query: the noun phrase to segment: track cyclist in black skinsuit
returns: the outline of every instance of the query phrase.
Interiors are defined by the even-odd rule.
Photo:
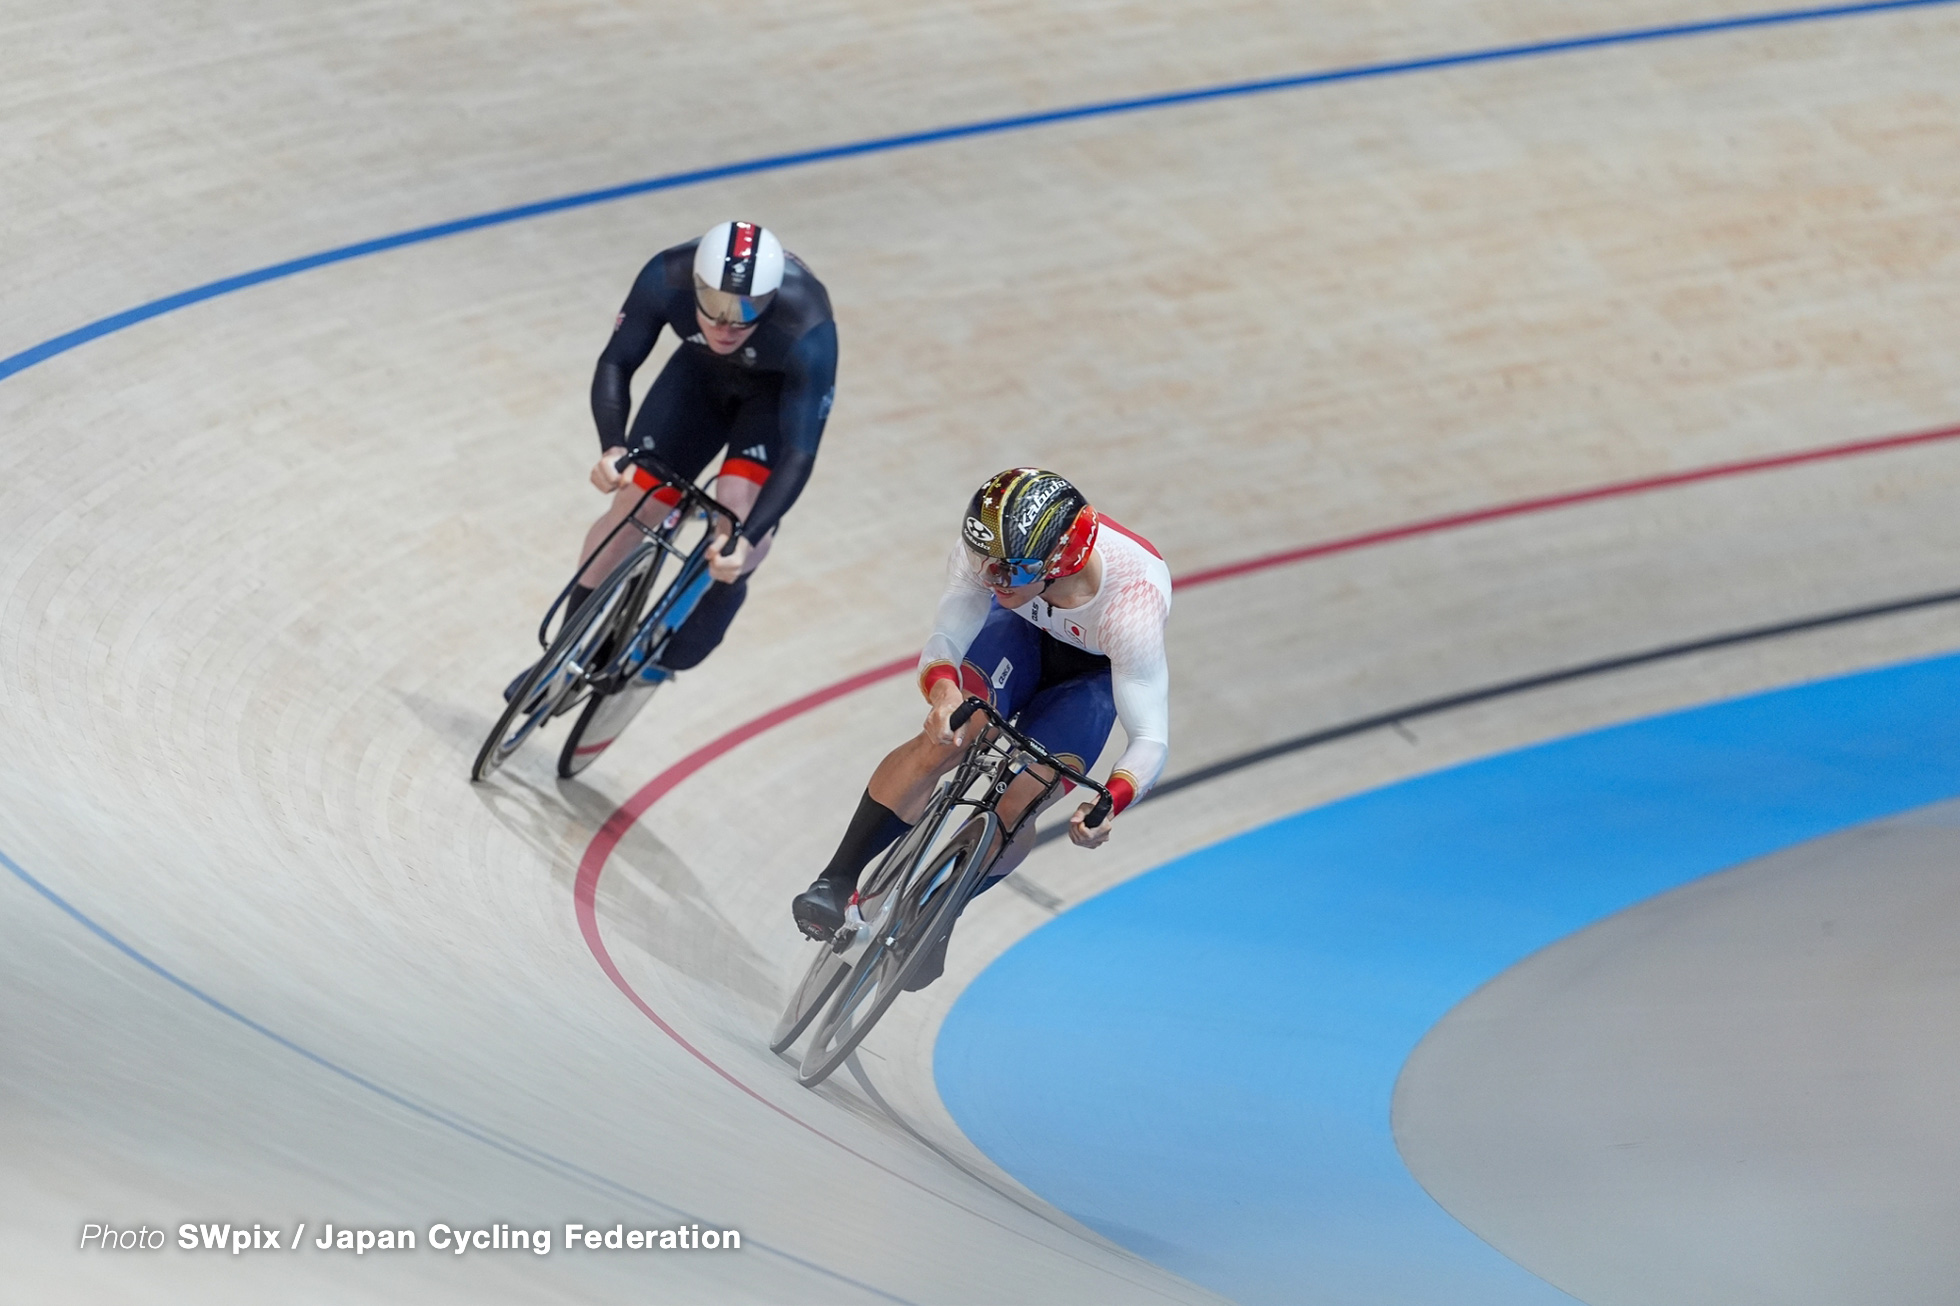
[[[719,644],[746,596],[747,577],[767,555],[777,525],[807,483],[834,395],[838,339],[825,286],[767,230],[748,222],[725,222],[698,239],[664,250],[644,265],[627,298],[594,374],[590,402],[603,454],[589,475],[596,489],[613,494],[612,504],[587,534],[580,557],[590,554],[633,509],[653,480],[637,467],[620,474],[615,464],[629,451],[649,451],[674,474],[694,480],[717,454],[727,449],[713,495],[745,519],[734,553],[722,557],[723,534],[708,555],[713,584],[660,656],[669,673],[695,667]],[[564,609],[567,619],[639,540],[635,532],[621,531],[582,571]],[[628,430],[631,376],[648,357],[663,326],[671,327],[683,341],[651,386]],[[656,526],[674,497],[656,494],[642,511],[642,519]]]

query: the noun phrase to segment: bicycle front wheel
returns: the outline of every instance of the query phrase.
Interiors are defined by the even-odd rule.
[[[806,1086],[815,1086],[834,1072],[866,1037],[937,942],[951,929],[960,907],[979,882],[992,821],[990,814],[967,824],[893,890],[896,900],[874,914],[866,927],[871,936],[863,954],[841,980],[801,1062],[798,1078]]]
[[[793,1044],[819,1013],[851,967],[846,954],[848,944],[841,948],[833,941],[817,945],[818,949],[771,1035],[769,1046],[771,1052],[780,1053]]]
[[[658,547],[649,543],[628,556],[566,621],[553,641],[513,693],[479,751],[472,769],[472,781],[483,781],[496,771],[542,723],[572,706],[588,686],[587,673],[598,669],[616,648],[619,632],[630,628],[644,599],[644,581],[660,556]]]

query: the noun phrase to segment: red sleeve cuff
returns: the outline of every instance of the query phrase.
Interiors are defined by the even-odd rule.
[[[959,677],[956,669],[951,664],[942,661],[931,664],[921,672],[919,681],[921,692],[928,697],[934,685],[938,682],[944,680],[952,683],[957,687],[959,683]]]
[[[1106,786],[1113,800],[1112,815],[1119,814],[1135,801],[1136,793],[1135,786],[1131,778],[1121,772],[1113,775]]]

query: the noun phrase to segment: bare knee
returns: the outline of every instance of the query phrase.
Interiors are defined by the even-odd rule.
[[[652,503],[638,488],[629,484],[614,493],[606,509],[588,530],[581,553],[582,559],[589,559],[578,580],[584,585],[597,585],[627,554],[638,541],[638,535],[623,528],[627,519],[643,501],[648,509],[639,514],[641,520],[647,520],[650,510],[665,514],[664,506]]]
[[[891,809],[903,820],[914,823],[922,813],[936,783],[957,761],[963,751],[958,745],[938,745],[922,732],[893,749],[875,770],[868,789],[873,799]]]

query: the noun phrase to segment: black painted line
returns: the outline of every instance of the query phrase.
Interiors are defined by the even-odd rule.
[[[1429,699],[1304,734],[1233,756],[1161,782],[1141,801],[1151,801],[1222,778],[1270,760],[1402,722],[1560,684],[1699,653],[1959,602],[1960,590],[1949,590],[1775,623],[1624,654]],[[1037,847],[1067,834],[1066,823],[1059,823],[1038,832]]]

